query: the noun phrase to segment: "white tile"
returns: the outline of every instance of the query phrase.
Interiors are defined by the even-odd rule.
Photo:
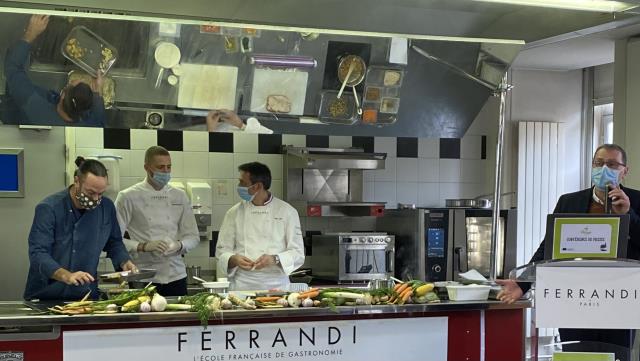
[[[332,148],[350,148],[352,145],[352,137],[350,136],[329,136],[329,147]]]
[[[461,141],[461,159],[481,159],[482,141],[482,136],[473,135],[469,135],[463,137]]]
[[[234,155],[231,153],[209,153],[209,178],[228,179],[237,177],[237,169],[234,165]]]
[[[418,158],[397,158],[396,163],[396,180],[399,182],[418,182]]]
[[[118,156],[121,158],[118,162],[120,170],[120,177],[127,177],[131,175],[131,161],[130,150],[118,149],[104,149],[104,154]],[[143,167],[143,164],[140,164],[139,167]]]
[[[237,181],[230,179],[211,179],[211,184],[213,195],[213,205],[234,205],[234,194],[236,190]]]
[[[283,181],[281,180],[272,180],[270,191],[275,197],[282,199],[284,198],[283,193]]]
[[[418,207],[440,207],[444,206],[444,203],[440,204],[440,192],[439,183],[418,183]]]
[[[144,177],[120,177],[120,186],[121,190],[127,189],[128,188],[144,180]]]
[[[457,199],[463,197],[462,191],[463,185],[462,183],[440,183],[439,187],[440,197],[440,203],[444,205],[447,198],[448,199]]]
[[[104,148],[103,128],[80,127],[75,130],[76,148]]]
[[[476,198],[488,192],[484,192],[484,185],[480,183],[463,183],[461,186],[461,198]]]
[[[232,205],[215,205],[213,206],[212,217],[212,229],[215,231],[219,231],[225,215]]]
[[[363,184],[363,201],[366,202],[371,202],[376,201],[375,198],[375,183],[366,181]]]
[[[205,179],[209,177],[209,154],[202,152],[183,152],[184,158],[184,176],[188,178],[205,178]]]
[[[440,182],[460,182],[461,172],[461,163],[459,159],[440,159],[439,164],[439,178]]]
[[[76,155],[79,156],[86,158],[89,157],[101,155],[103,152],[103,150],[98,148],[76,148]]]
[[[374,151],[380,153],[387,153],[387,157],[396,157],[397,151],[397,142],[395,137],[375,137],[374,142]]]
[[[184,154],[183,152],[173,151],[171,153],[172,171],[171,169],[172,177],[179,178],[185,177],[185,175],[184,168],[185,170],[184,161]]]
[[[386,208],[397,208],[396,189],[396,182],[375,182],[375,189],[374,194],[376,202],[386,202]]]
[[[209,270],[210,268],[210,261],[207,253],[206,257],[202,256],[196,255],[190,253],[185,256],[185,262],[190,266],[198,266],[203,270]]]
[[[190,258],[201,257],[208,258],[209,256],[209,242],[200,242],[191,251],[186,254]]]
[[[238,167],[243,164],[257,161],[258,154],[238,153],[234,154],[233,153],[234,159],[234,177],[231,178],[237,178],[238,176]]]
[[[183,151],[208,152],[209,150],[209,133],[204,131],[183,131]]]
[[[363,170],[363,181],[368,182],[373,182],[375,179],[376,170]]]
[[[131,168],[130,175],[133,176],[142,176],[142,177],[146,176],[146,172],[143,167],[144,163],[144,158],[145,150],[131,150],[130,153],[131,164]],[[173,165],[173,158],[172,160],[172,167]],[[135,166],[139,164],[141,166]]]
[[[487,164],[486,160],[480,160],[482,159],[474,160],[466,160],[462,159],[461,162],[461,181],[469,183],[481,183],[485,182],[486,178],[486,170]]]
[[[418,182],[397,182],[396,184],[397,190],[396,195],[397,203],[409,204],[413,204],[418,205]]]
[[[374,178],[376,182],[381,181],[396,181],[396,157],[388,157],[385,162],[385,169],[381,169],[375,170],[375,174]]]
[[[439,177],[440,163],[439,159],[420,158],[418,163],[419,175],[419,182],[439,182]]]
[[[141,129],[131,129],[130,134],[130,142],[131,149],[140,150],[145,150],[152,146],[157,145],[157,130]]]
[[[234,153],[258,153],[258,134],[249,134],[242,132],[233,132],[234,142]]]
[[[283,180],[283,155],[279,154],[258,154],[257,161],[266,165],[271,171],[272,179],[279,180]]]
[[[418,143],[418,154],[419,158],[439,158],[439,138],[419,138]]]
[[[290,134],[284,134],[282,137],[282,144],[284,145],[288,145],[298,147],[305,147],[306,145],[306,136],[304,135]]]

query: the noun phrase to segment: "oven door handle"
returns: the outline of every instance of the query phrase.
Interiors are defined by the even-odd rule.
[[[387,250],[385,253],[385,268],[386,273],[393,275],[394,273],[394,269],[393,271],[394,265],[394,251],[392,250]]]
[[[464,250],[464,248],[462,247],[456,247],[454,248],[454,252],[455,254],[457,267],[456,268],[458,272],[462,272],[462,260],[461,262],[462,255],[461,255]],[[456,274],[456,272],[453,273]]]

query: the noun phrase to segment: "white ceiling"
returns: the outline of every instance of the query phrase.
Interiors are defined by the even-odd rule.
[[[634,24],[613,29],[600,31],[585,35],[576,34],[565,36],[566,40],[559,39],[547,42],[543,41],[529,44],[519,54],[513,64],[515,69],[536,69],[558,71],[567,71],[614,62],[614,48],[615,40],[640,35],[640,24]]]

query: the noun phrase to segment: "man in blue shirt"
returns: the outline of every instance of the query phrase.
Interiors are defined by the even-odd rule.
[[[49,20],[49,16],[39,15],[32,15],[23,38],[7,50],[5,62],[6,92],[7,96],[4,114],[0,120],[6,124],[29,124],[59,126],[80,126],[104,127],[105,117],[104,103],[100,94],[102,87],[102,75],[98,73],[98,77],[91,86],[81,82],[71,82],[60,93],[37,86],[28,78],[27,69],[32,42],[46,29]]]
[[[135,272],[137,269],[131,261],[123,241],[116,215],[115,207],[111,199],[101,197],[108,185],[107,171],[103,164],[95,160],[85,160],[79,157],[76,162],[79,167],[74,178],[74,184],[65,190],[47,197],[37,205],[33,222],[29,237],[29,251],[30,267],[24,294],[24,299],[78,300],[90,291],[93,298],[98,298],[96,277],[99,258],[103,250],[111,260],[115,269]]]

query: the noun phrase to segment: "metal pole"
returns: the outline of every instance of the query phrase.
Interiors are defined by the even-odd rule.
[[[503,77],[502,82],[497,90],[500,96],[500,105],[498,125],[498,133],[496,151],[495,174],[495,179],[493,203],[492,223],[491,246],[491,254],[490,263],[491,267],[490,272],[490,280],[495,280],[497,275],[497,265],[496,263],[498,251],[502,251],[497,249],[498,245],[498,238],[501,232],[500,225],[500,207],[503,154],[504,129],[505,125],[505,116],[506,94],[510,88],[507,84],[507,73]]]

